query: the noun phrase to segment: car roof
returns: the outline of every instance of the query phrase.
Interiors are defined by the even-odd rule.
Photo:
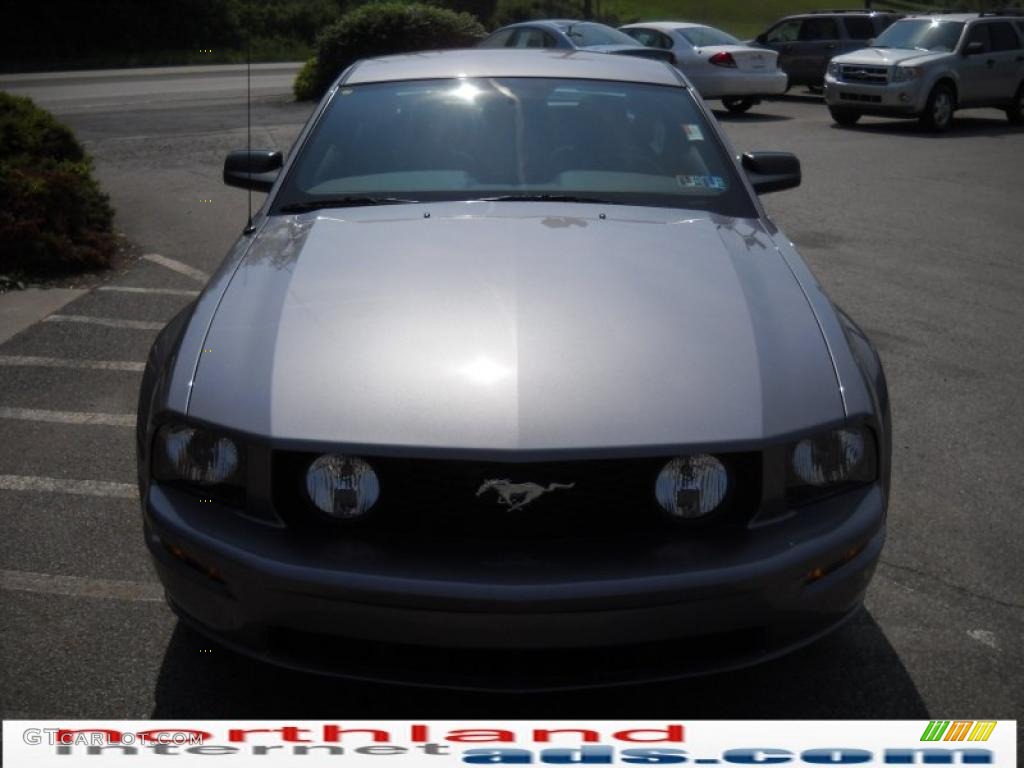
[[[910,14],[904,18],[911,19],[929,19],[937,21],[946,21],[944,20],[967,22],[979,18],[979,13],[931,13],[923,12]]]
[[[638,22],[624,25],[619,29],[638,28],[669,29],[685,29],[697,27],[704,27],[715,28],[711,26],[712,25],[693,22],[665,21],[652,21],[648,22]]]
[[[666,62],[639,57],[620,56],[583,50],[537,49],[459,49],[396,55],[362,60],[353,66],[344,79],[346,85],[380,82],[467,77],[533,77],[619,81],[683,87],[683,81]]]

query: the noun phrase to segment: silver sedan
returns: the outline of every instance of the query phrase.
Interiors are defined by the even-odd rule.
[[[758,102],[762,96],[780,95],[788,89],[788,76],[777,65],[778,53],[748,46],[726,32],[704,25],[682,22],[648,22],[622,26],[621,30],[645,46],[670,51],[673,55],[677,66],[705,99],[721,99],[725,107],[733,112],[745,112]]]

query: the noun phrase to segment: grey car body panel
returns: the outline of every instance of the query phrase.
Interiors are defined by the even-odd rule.
[[[274,219],[241,263],[215,315],[193,385],[189,415],[230,428],[291,440],[495,450],[551,450],[618,446],[746,443],[842,420],[844,415],[833,369],[817,323],[795,279],[757,222],[660,209],[549,204],[448,203],[336,211]]]

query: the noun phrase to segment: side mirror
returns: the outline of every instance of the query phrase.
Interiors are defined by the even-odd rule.
[[[236,150],[229,153],[225,159],[223,171],[223,180],[226,185],[265,192],[271,189],[283,164],[282,152],[271,150]]]
[[[874,46],[875,40],[875,38],[870,38],[865,41],[864,45],[869,48]]]
[[[742,154],[741,163],[755,191],[760,194],[794,188],[801,184],[802,178],[800,162],[795,155],[785,152],[751,152]]]
[[[963,56],[968,56],[980,54],[985,52],[985,44],[980,41],[974,41],[967,43],[963,51]]]

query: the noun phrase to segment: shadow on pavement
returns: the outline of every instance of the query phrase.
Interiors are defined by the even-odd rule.
[[[832,127],[836,130],[880,134],[915,136],[933,139],[975,138],[980,136],[995,137],[1017,134],[1024,134],[1024,127],[1011,124],[1005,119],[956,115],[948,131],[944,133],[933,133],[924,128],[915,120],[886,120],[882,119],[859,123],[851,127],[844,127],[833,123]]]
[[[762,112],[759,112],[756,105],[752,110],[744,113],[733,113],[723,109],[713,109],[716,118],[719,122],[738,123],[777,122],[792,120],[792,117],[781,115]]]
[[[687,681],[579,692],[521,695],[472,693],[356,683],[289,671],[257,662],[216,647],[212,653],[199,653],[211,643],[180,622],[170,640],[156,685],[154,718],[402,718],[532,717],[563,718],[895,718],[918,719],[927,717],[927,709],[897,654],[867,610],[862,612],[837,632],[790,656],[746,670]]]

